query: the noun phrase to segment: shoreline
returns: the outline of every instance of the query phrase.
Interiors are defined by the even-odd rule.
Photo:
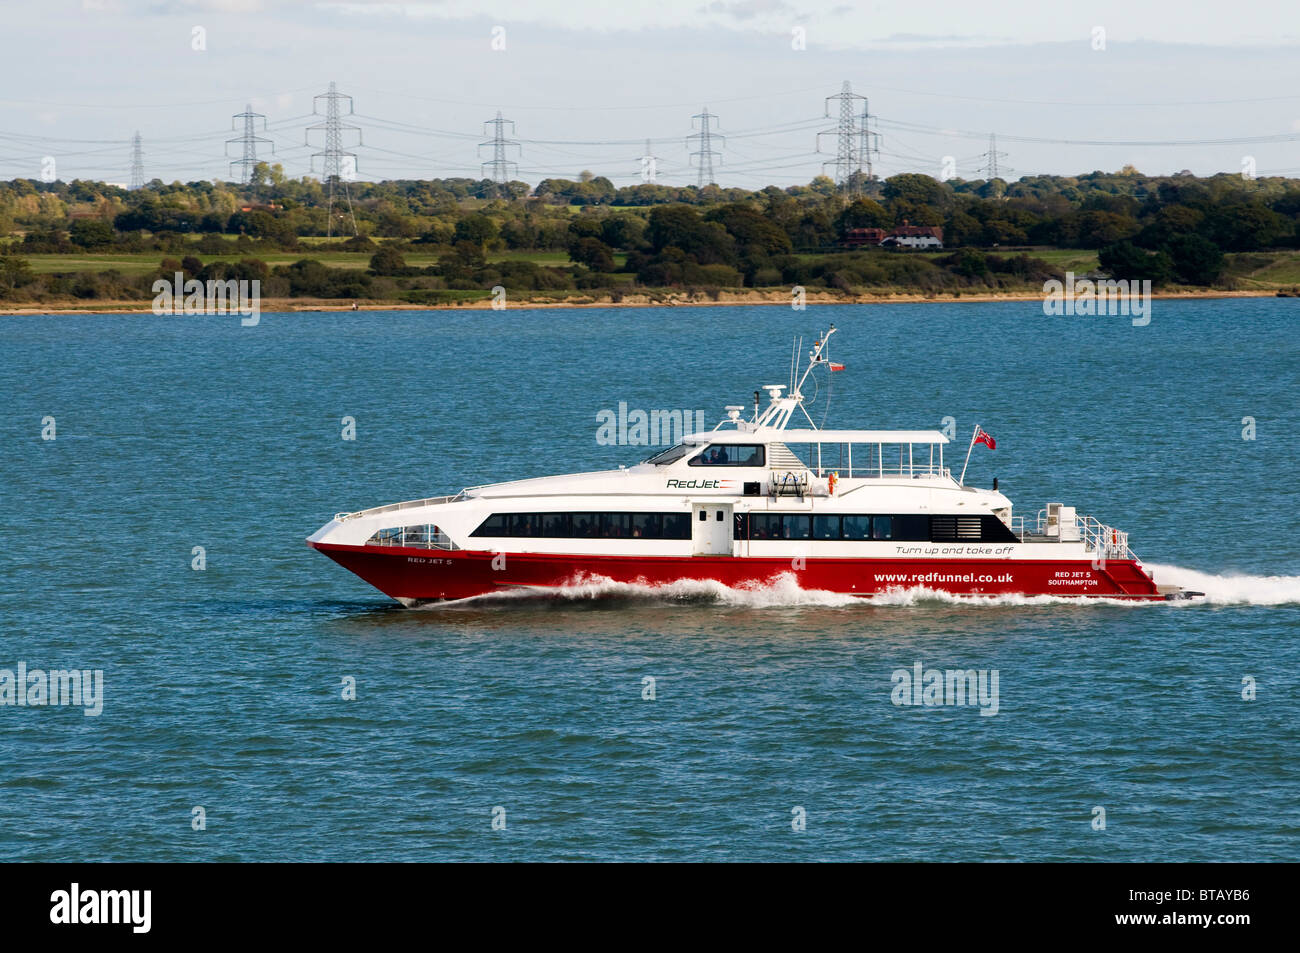
[[[702,293],[670,293],[661,297],[643,294],[624,294],[616,302],[609,296],[577,296],[568,300],[522,298],[512,302],[507,298],[507,309],[700,307],[760,305],[790,307],[790,292],[783,289],[769,293],[758,291],[734,292],[723,291],[714,296]],[[349,298],[345,304],[336,299],[268,298],[261,303],[259,313],[281,313],[476,310],[493,310],[491,298],[434,304],[415,304],[408,302],[355,301]],[[846,295],[810,292],[805,299],[805,305],[896,304],[927,303],[991,303],[1013,301],[1041,301],[1045,295],[1038,291],[1019,292],[953,293],[936,294],[912,293]],[[0,307],[0,316],[102,314],[106,313],[153,315],[152,305],[137,301],[102,300],[79,307],[37,305],[17,307]],[[1151,299],[1219,299],[1294,296],[1277,289],[1262,290],[1217,290],[1152,292]]]

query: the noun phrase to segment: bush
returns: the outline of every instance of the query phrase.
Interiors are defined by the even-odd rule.
[[[403,255],[394,245],[382,245],[370,259],[370,269],[375,275],[386,276],[393,276],[403,274],[407,268]]]
[[[1168,252],[1148,253],[1127,240],[1102,247],[1098,252],[1099,267],[1113,278],[1124,280],[1149,280],[1156,285],[1169,281],[1173,271],[1172,264]]]
[[[1182,234],[1171,237],[1166,248],[1172,260],[1173,269],[1179,281],[1194,285],[1213,285],[1219,281],[1224,271],[1224,254],[1216,244],[1196,234]]]
[[[69,230],[69,238],[72,243],[84,248],[101,248],[112,244],[116,236],[114,229],[108,222],[96,219],[81,219],[73,222]]]

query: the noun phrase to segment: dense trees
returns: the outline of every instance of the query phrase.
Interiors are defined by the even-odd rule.
[[[255,254],[288,251],[302,260],[271,276],[306,295],[359,293],[405,281],[415,289],[480,290],[494,284],[533,289],[645,286],[769,286],[799,283],[845,288],[901,282],[921,287],[998,286],[1009,281],[1029,281],[1042,272],[1041,261],[1013,253],[1030,245],[1097,250],[1101,269],[1115,276],[1204,285],[1232,277],[1226,254],[1300,247],[1300,181],[1277,178],[1247,180],[1237,175],[1147,177],[1131,169],[1074,176],[1026,176],[1015,182],[949,180],[909,172],[862,184],[865,195],[847,199],[823,176],[801,186],[746,189],[645,184],[618,188],[606,177],[584,172],[576,179],[549,178],[530,191],[526,184],[467,179],[405,180],[351,184],[351,199],[360,236],[333,247],[370,256],[370,270],[341,277],[327,275],[311,260],[313,239],[326,233],[326,191],[318,180],[287,178],[279,166],[259,164],[250,184],[155,181],[135,192],[98,182],[0,182],[0,247],[11,253],[0,286],[8,294],[37,281],[12,262],[14,254],[154,251],[161,256]],[[934,259],[880,252],[843,253],[850,229],[894,227],[903,223],[941,226],[950,255]],[[437,264],[411,269],[405,263],[417,250]],[[553,255],[548,266],[513,252]],[[49,287],[73,286],[59,277]]]

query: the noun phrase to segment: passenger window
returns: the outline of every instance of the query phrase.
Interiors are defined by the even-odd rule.
[[[636,513],[632,515],[632,536],[636,538],[660,538],[662,533],[662,522],[659,514]]]
[[[855,515],[844,515],[843,520],[843,538],[849,540],[866,540],[870,538],[870,528],[871,520],[869,516]]]
[[[887,516],[876,516],[872,518],[873,538],[887,540],[892,538],[892,518]]]
[[[666,539],[691,539],[691,530],[688,513],[662,515],[662,536]]]
[[[815,539],[825,540],[840,539],[840,516],[814,516],[813,521],[813,535]]]
[[[530,537],[539,536],[539,517],[535,514],[511,514],[509,518],[509,535],[513,537]]]
[[[786,515],[783,520],[784,538],[789,539],[806,539],[810,538],[811,522],[811,517],[804,515]]]
[[[600,515],[600,537],[605,538],[625,538],[630,535],[629,530],[630,518],[628,514],[606,513]]]

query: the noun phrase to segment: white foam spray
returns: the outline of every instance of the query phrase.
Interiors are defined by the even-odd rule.
[[[684,579],[662,584],[617,581],[601,576],[583,575],[560,587],[519,588],[450,602],[424,604],[421,608],[515,604],[544,600],[563,604],[602,601],[710,605],[741,608],[854,607],[900,607],[928,605],[961,605],[979,607],[1032,606],[1124,606],[1269,605],[1300,604],[1300,576],[1216,575],[1169,565],[1144,564],[1160,585],[1177,585],[1206,594],[1206,598],[1173,602],[1019,594],[957,595],[924,587],[894,588],[872,596],[860,596],[800,587],[795,573],[784,573],[765,583],[731,587],[713,580]]]
[[[1216,575],[1178,566],[1144,563],[1144,567],[1160,585],[1178,585],[1184,588],[1205,593],[1205,599],[1194,601],[1219,605],[1269,605],[1300,604],[1300,576],[1263,576],[1236,574]]]

